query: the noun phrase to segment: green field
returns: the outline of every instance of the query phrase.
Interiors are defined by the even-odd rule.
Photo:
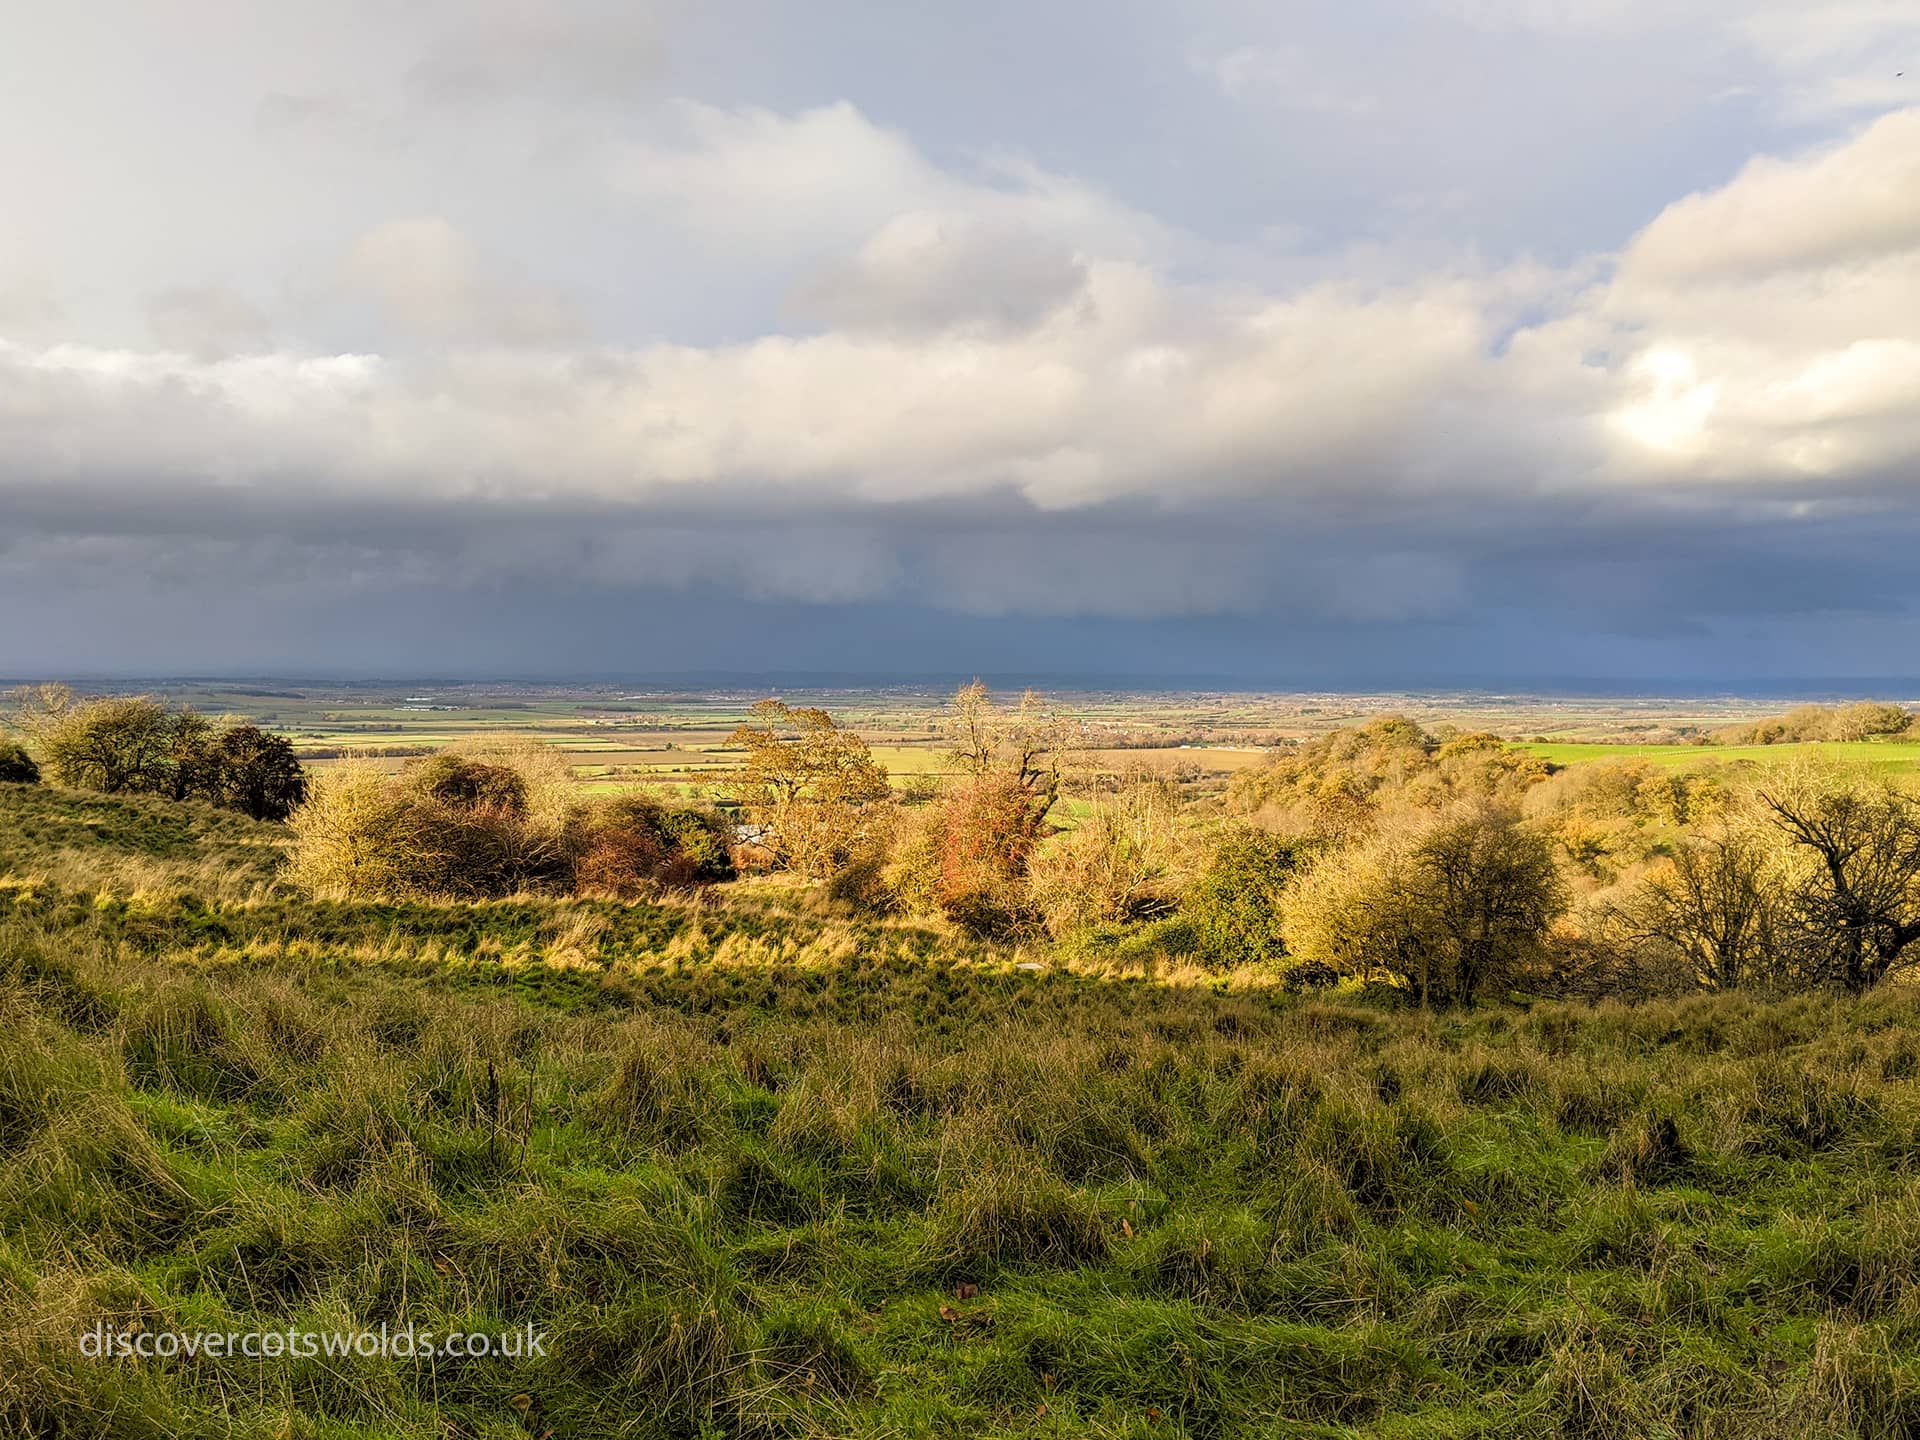
[[[1719,765],[1772,766],[1809,758],[1902,773],[1920,768],[1920,742],[1898,741],[1810,742],[1733,746],[1707,745],[1654,745],[1627,743],[1522,743],[1516,747],[1559,767],[1592,761],[1635,759],[1663,766],[1691,768]]]

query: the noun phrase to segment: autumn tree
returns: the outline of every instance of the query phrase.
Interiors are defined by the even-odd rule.
[[[778,865],[814,879],[829,876],[853,861],[883,848],[890,828],[891,795],[885,770],[873,759],[866,742],[856,733],[841,728],[824,708],[791,706],[776,698],[754,705],[751,722],[736,728],[732,741],[747,752],[733,779],[733,788],[757,832],[756,839]]]
[[[71,704],[36,719],[36,739],[46,768],[57,783],[109,793],[167,791],[171,785],[174,724],[164,705],[150,697],[109,697]]]
[[[1468,808],[1431,820],[1385,827],[1359,844],[1327,853],[1287,892],[1282,923],[1289,950],[1302,961],[1318,961],[1343,974],[1386,977],[1409,988],[1423,1005],[1469,1004],[1494,981],[1521,974],[1538,957],[1551,924],[1566,908],[1566,896],[1547,843],[1504,810]]]
[[[1061,718],[1048,710],[1042,697],[1029,689],[1014,708],[997,705],[985,683],[977,679],[960,688],[949,703],[944,729],[949,743],[949,755],[962,775],[973,781],[991,775],[1005,775],[1029,795],[1036,817],[1043,818],[1059,795],[1064,758],[1070,742],[1069,729]]]

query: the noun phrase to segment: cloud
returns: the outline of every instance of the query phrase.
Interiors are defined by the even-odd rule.
[[[387,222],[364,234],[352,247],[342,266],[346,281],[374,297],[393,320],[411,333],[444,341],[548,344],[580,337],[581,322],[566,303],[513,281],[484,278],[468,239],[442,218],[422,218]]]
[[[1674,202],[1634,240],[1624,268],[1635,280],[1665,284],[1759,280],[1775,273],[1862,264],[1913,253],[1920,245],[1920,108],[1891,113],[1843,143],[1804,158],[1756,158],[1730,184]]]
[[[791,309],[830,327],[861,331],[927,332],[972,325],[1005,331],[1026,328],[1085,292],[1088,271],[1082,258],[1039,232],[997,227],[968,216],[913,211],[885,223],[851,258],[825,264],[796,290]]]
[[[1920,456],[1920,163],[1920,109],[1885,116],[1844,143],[1798,157],[1757,159],[1726,185],[1672,204],[1632,241],[1591,317],[1610,329],[1609,346],[1632,345],[1640,357],[1630,365],[1644,392],[1619,414],[1620,428],[1652,448],[1686,460],[1685,472],[1717,483],[1806,486],[1810,502],[1884,491]]]
[[[260,310],[243,297],[219,286],[175,287],[152,295],[147,304],[148,323],[155,343],[163,350],[187,352],[201,358],[266,349],[270,343],[270,324]]]
[[[781,256],[860,245],[899,217],[916,214],[965,217],[994,231],[1044,234],[1053,244],[1112,258],[1147,260],[1164,257],[1179,241],[1172,229],[1081,181],[1055,174],[1015,154],[988,154],[964,172],[934,165],[903,132],[877,124],[847,101],[786,114],[756,107],[722,107],[681,100],[670,107],[666,132],[617,146],[609,160],[610,180],[620,190],[655,209],[659,223],[685,228],[738,253]]]
[[[667,62],[667,37],[661,16],[647,5],[562,6],[490,3],[461,7],[457,19],[406,72],[408,93],[428,106],[461,108],[512,101],[558,102],[569,106],[608,101],[622,103],[652,99]]]

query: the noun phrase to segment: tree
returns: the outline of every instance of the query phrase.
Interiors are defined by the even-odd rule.
[[[237,725],[222,731],[210,746],[207,762],[211,775],[211,790],[220,804],[243,811],[257,820],[284,820],[306,795],[306,775],[289,740],[251,725]]]
[[[732,740],[747,753],[732,785],[757,833],[756,842],[773,856],[776,864],[813,878],[829,876],[855,858],[881,849],[890,830],[891,794],[885,770],[874,761],[863,738],[840,727],[823,708],[790,706],[777,698],[755,704],[752,723],[738,726]]]
[[[1920,935],[1920,802],[1885,780],[1801,765],[1758,793],[1771,821],[1803,860],[1789,901],[1814,970],[1856,995],[1915,962]]]
[[[195,796],[218,799],[221,788],[217,765],[213,757],[215,731],[211,720],[189,707],[184,707],[165,718],[165,759],[153,777],[153,786],[168,798],[179,801]]]
[[[11,716],[14,725],[29,736],[39,736],[76,703],[71,687],[58,683],[44,682],[39,684],[18,686],[9,692],[13,705]]]
[[[1037,819],[1043,819],[1059,794],[1062,761],[1069,739],[1064,721],[1047,710],[1042,697],[1029,689],[1012,712],[996,705],[986,684],[977,679],[960,688],[951,700],[945,723],[952,758],[963,775],[974,781],[995,773],[1007,775],[1028,794]]]
[[[1913,719],[1902,707],[1890,703],[1864,700],[1840,708],[1834,713],[1827,732],[1830,739],[1838,741],[1858,741],[1873,737],[1900,734],[1908,728]]]
[[[1414,855],[1417,876],[1428,895],[1442,942],[1418,982],[1423,1001],[1430,992],[1442,1000],[1470,1004],[1487,980],[1512,971],[1535,954],[1553,922],[1566,909],[1566,895],[1547,842],[1521,826],[1510,813],[1479,809],[1445,821],[1424,837]]]
[[[1289,950],[1303,961],[1318,961],[1343,974],[1386,977],[1411,989],[1423,1005],[1469,1004],[1494,980],[1521,973],[1538,956],[1551,925],[1565,909],[1566,895],[1545,839],[1521,826],[1508,811],[1469,808],[1435,820],[1386,827],[1355,846],[1326,853],[1286,895],[1283,924]]]
[[[1664,947],[1681,958],[1698,987],[1711,990],[1735,989],[1774,970],[1779,954],[1780,902],[1767,849],[1753,833],[1721,823],[1717,833],[1687,837],[1677,848],[1668,865],[1649,875],[1625,910],[1630,933]]]
[[[140,791],[163,792],[170,783],[172,771],[173,720],[161,703],[148,697],[110,697],[67,706],[37,720],[37,738],[46,767],[60,784],[112,793]]]

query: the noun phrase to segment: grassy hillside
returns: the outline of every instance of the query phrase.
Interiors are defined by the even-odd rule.
[[[1439,1018],[1286,996],[1241,979],[1217,984],[1144,954],[1122,963],[997,949],[910,924],[854,923],[772,885],[703,904],[316,905],[269,883],[275,831],[211,813],[0,786],[0,1433],[30,1436],[1709,1436],[1908,1436],[1920,1430],[1920,1002],[1894,991],[1864,1001],[1705,999],[1636,1009],[1555,1006]],[[410,1322],[438,1330],[545,1330],[548,1354],[536,1361],[209,1359],[132,1364],[83,1358],[78,1337],[98,1321],[150,1330],[349,1329]]]
[[[16,881],[55,878],[66,888],[129,893],[144,891],[191,892],[209,898],[239,899],[263,891],[279,868],[286,832],[282,827],[256,822],[234,811],[196,802],[178,803],[147,795],[113,796],[46,785],[0,784],[0,877]]]

